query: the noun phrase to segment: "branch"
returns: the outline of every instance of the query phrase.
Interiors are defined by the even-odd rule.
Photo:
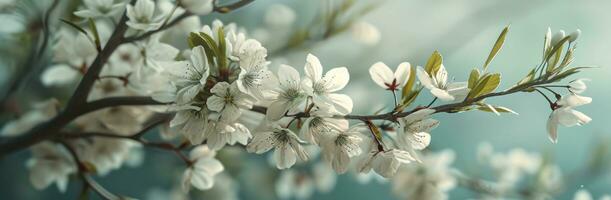
[[[560,78],[555,77],[550,79],[546,79],[544,77],[532,82],[516,86],[507,90],[500,92],[491,93],[473,98],[469,99],[465,99],[464,101],[456,103],[442,105],[435,107],[430,108],[434,109],[436,113],[447,112],[451,112],[459,108],[460,108],[472,105],[475,103],[491,97],[502,96],[524,91],[524,90],[534,86],[542,85],[554,82],[559,80]],[[337,115],[332,118],[339,118],[357,120],[363,121],[374,120],[381,120],[396,121],[396,119],[408,116],[410,114],[423,108],[424,107],[417,107],[412,110],[403,112],[396,112],[392,111],[387,113],[374,115]],[[268,108],[259,106],[253,106],[254,107],[250,110],[258,113],[265,114]],[[309,113],[302,112],[292,115],[286,115],[286,117],[293,117],[297,118],[310,117]]]
[[[117,106],[134,106],[157,105],[163,104],[158,102],[149,97],[110,97],[105,99],[96,100],[86,104],[78,109],[70,109],[62,112],[47,122],[40,124],[23,134],[15,137],[7,137],[0,141],[0,157],[1,157],[10,153],[27,147],[50,138],[73,120],[80,116],[88,113],[94,111],[105,108]]]

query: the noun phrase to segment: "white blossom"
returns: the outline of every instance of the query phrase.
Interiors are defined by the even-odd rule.
[[[273,148],[275,148],[274,157],[277,169],[284,169],[289,168],[295,164],[298,158],[302,161],[308,160],[309,156],[300,143],[305,143],[298,136],[289,129],[283,128],[276,124],[274,124],[257,133],[254,136],[253,140],[248,144],[247,148],[248,152],[260,154],[268,151]]]
[[[188,106],[180,109],[171,121],[169,127],[177,127],[181,134],[189,140],[191,144],[196,145],[202,143],[206,136],[205,134],[210,126],[208,126],[208,110],[204,108],[200,108],[192,106]]]
[[[350,31],[352,35],[353,38],[357,41],[367,45],[373,45],[378,44],[381,38],[381,34],[377,27],[367,22],[363,21],[358,21],[360,22],[355,23],[350,27]]]
[[[308,54],[306,61],[305,68],[306,79],[304,82],[304,89],[312,98],[315,105],[324,109],[330,109],[336,111],[341,114],[347,114],[351,112],[353,107],[352,99],[347,95],[334,93],[344,88],[349,83],[349,74],[346,67],[341,67],[330,69],[323,77],[323,68],[318,58],[312,54]]]
[[[448,199],[448,192],[457,185],[457,180],[452,174],[452,169],[450,166],[455,158],[454,152],[450,150],[444,150],[437,153],[428,154],[423,157],[422,163],[407,165],[400,169],[393,178],[393,192],[405,199],[426,199],[435,200]]]
[[[287,112],[292,112],[302,104],[305,100],[307,96],[301,86],[301,79],[298,71],[292,67],[287,65],[280,65],[278,69],[278,81],[277,86],[272,91],[272,96],[270,99],[271,102],[267,109],[266,116],[269,120],[274,121],[281,119]]]
[[[279,178],[276,182],[275,187],[276,193],[280,199],[292,199],[293,196],[296,199],[311,199],[315,191],[324,192],[329,192],[335,185],[337,177],[333,171],[321,163],[317,163],[309,170],[297,170],[291,169],[282,171]]]
[[[431,94],[440,99],[444,101],[448,101],[461,100],[465,98],[468,93],[468,88],[466,82],[462,82],[448,83],[448,74],[442,63],[439,69],[435,74],[428,74],[422,67],[418,66],[417,71],[417,76],[423,86],[430,90]]]
[[[84,18],[110,17],[112,17],[121,12],[124,7],[124,2],[121,1],[115,2],[115,0],[85,0],[83,1],[85,8],[74,12],[74,15]]]
[[[31,148],[32,154],[32,158],[29,159],[26,164],[30,171],[30,180],[34,187],[39,190],[46,188],[55,182],[60,192],[65,192],[69,180],[69,176],[77,171],[76,165],[67,151],[59,145],[48,142],[43,142],[35,145]]]
[[[300,130],[300,134],[307,141],[314,144],[319,144],[320,141],[326,140],[336,135],[339,130],[347,130],[349,126],[348,120],[335,118],[331,118],[331,115],[321,110],[316,110],[311,112],[312,117],[310,117],[304,121],[302,126]]]
[[[567,127],[571,127],[577,125],[581,125],[589,123],[592,119],[583,113],[573,109],[575,107],[591,103],[592,99],[589,97],[585,97],[574,94],[563,96],[560,100],[557,101],[557,105],[552,112],[549,117],[547,123],[547,129],[549,138],[553,143],[557,143],[557,128],[558,124],[560,124]]]
[[[399,148],[403,149],[409,152],[414,158],[419,159],[416,150],[422,150],[429,146],[431,139],[430,130],[436,127],[439,123],[439,121],[430,118],[432,114],[436,111],[432,109],[421,109],[403,118],[399,119],[400,126],[397,135],[397,139],[399,144]]]
[[[127,13],[126,14],[129,19],[126,23],[130,28],[137,30],[144,31],[148,31],[153,30],[161,26],[161,19],[154,16],[155,10],[155,3],[151,0],[137,0],[134,5],[128,4],[126,5],[126,9]]]
[[[216,152],[211,150],[205,145],[201,145],[193,149],[190,153],[189,158],[194,162],[184,173],[182,179],[182,183],[183,191],[188,192],[190,189],[191,185],[200,190],[205,190],[209,189],[213,187],[215,182],[215,176],[224,170],[222,163],[215,158]]]
[[[197,15],[205,15],[211,13],[213,10],[214,4],[213,6],[214,1],[212,0],[180,0],[180,5],[188,11]]]
[[[283,4],[274,4],[269,6],[265,13],[264,20],[265,24],[272,27],[287,27],[291,25],[295,22],[296,18],[296,14],[294,10],[290,7],[287,6]]]
[[[79,141],[82,143],[77,143],[77,147],[76,149],[80,158],[84,161],[86,161],[94,165],[97,173],[100,175],[107,175],[110,171],[118,169],[130,158],[130,152],[137,148],[141,148],[141,144],[128,140],[119,140],[112,138],[94,138],[91,142],[85,141]]]
[[[236,81],[238,88],[243,92],[251,95],[259,99],[263,98],[262,90],[265,82],[269,82],[272,75],[270,71],[267,68],[268,62],[266,61],[267,51],[259,42],[253,39],[248,39],[242,42],[234,42],[232,47],[234,52],[233,54],[238,60],[240,68],[240,72]]]
[[[201,46],[197,46],[192,49],[192,53],[190,57],[190,62],[182,61],[169,63],[165,67],[167,68],[166,72],[168,72],[173,79],[172,81],[178,88],[176,95],[176,104],[182,105],[190,103],[203,88],[205,86],[209,73],[209,67],[204,48]]]
[[[328,139],[321,142],[323,160],[331,164],[332,168],[338,173],[345,173],[347,170],[351,159],[361,154],[362,152],[360,145],[363,139],[359,136],[364,127],[359,125],[347,129],[341,130],[334,136]]]
[[[216,84],[210,91],[213,95],[208,98],[206,102],[207,106],[211,111],[215,111],[220,113],[220,117],[219,122],[224,123],[229,123],[235,121],[242,113],[241,109],[251,109],[255,101],[252,97],[239,91],[239,90],[235,84],[230,84],[226,82],[221,82]]]
[[[386,178],[389,178],[395,175],[401,164],[405,164],[410,163],[415,160],[407,151],[399,150],[400,149],[381,150],[373,148],[368,154],[367,157],[360,162],[357,167],[360,173],[367,173],[372,169],[378,174]]]
[[[239,123],[235,123],[231,125],[216,124],[216,128],[211,130],[206,133],[207,144],[211,149],[215,150],[219,150],[227,144],[233,145],[237,143],[241,144],[246,145],[248,141],[252,136],[248,128],[243,125]]]
[[[589,79],[577,79],[572,81],[568,83],[569,88],[569,92],[570,91],[573,93],[579,94],[583,92],[587,89],[587,85],[586,85],[585,81],[589,81]]]
[[[59,102],[55,99],[50,99],[45,101],[38,103],[34,105],[32,110],[24,114],[17,119],[9,122],[5,123],[0,132],[0,136],[14,136],[19,135],[32,129],[37,125],[50,119],[56,115],[58,110]]]
[[[402,89],[406,84],[409,78],[410,74],[411,65],[406,62],[400,63],[394,73],[392,71],[387,65],[382,62],[378,62],[373,65],[369,68],[369,73],[373,81],[381,87],[387,90],[393,91]]]

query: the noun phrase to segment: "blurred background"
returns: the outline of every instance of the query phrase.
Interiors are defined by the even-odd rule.
[[[509,88],[540,62],[544,35],[549,26],[554,31],[562,29],[569,33],[580,28],[583,33],[578,42],[573,66],[597,66],[577,75],[581,78],[589,78],[588,90],[582,95],[592,97],[594,103],[578,108],[594,120],[583,127],[559,128],[559,144],[550,144],[545,128],[550,109],[544,99],[533,93],[521,93],[487,100],[491,104],[509,107],[520,115],[496,115],[483,112],[470,112],[455,114],[439,114],[434,117],[442,122],[432,133],[431,151],[451,149],[457,154],[453,166],[468,174],[488,176],[478,168],[476,151],[480,143],[489,142],[498,152],[518,148],[551,156],[553,161],[566,174],[582,169],[589,161],[590,155],[597,144],[611,140],[608,124],[611,120],[607,112],[611,112],[611,72],[607,66],[611,61],[611,25],[610,0],[557,1],[529,0],[500,1],[478,0],[397,0],[375,1],[356,1],[360,4],[374,4],[378,6],[359,19],[376,27],[379,34],[379,40],[367,42],[357,41],[350,30],[319,42],[286,52],[272,59],[272,72],[277,64],[284,63],[301,70],[308,52],[317,55],[326,69],[338,66],[346,66],[350,69],[351,81],[345,92],[354,98],[355,114],[371,113],[392,102],[392,95],[378,88],[369,77],[368,70],[373,63],[383,61],[393,69],[401,62],[409,62],[413,65],[424,65],[433,50],[438,50],[444,57],[444,64],[452,78],[457,81],[466,80],[471,69],[482,65],[501,30],[507,25],[511,27],[503,48],[490,66],[490,70],[503,74],[500,88]],[[184,169],[171,154],[148,149],[142,166],[135,168],[123,168],[98,180],[110,190],[118,193],[147,199],[170,189]],[[202,23],[209,23],[216,18],[242,26],[255,37],[260,37],[263,43],[273,46],[275,37],[270,38],[255,31],[265,23],[267,10],[274,4],[284,4],[296,12],[295,23],[291,29],[273,31],[287,33],[308,25],[326,5],[328,1],[260,0],[228,15],[215,14],[202,17]],[[29,182],[25,161],[30,153],[23,152],[0,159],[0,196],[4,199],[75,199],[80,183],[71,182],[68,189],[70,196],[62,196],[53,186],[37,193]],[[272,184],[266,189],[265,178],[272,179],[274,172],[257,173],[266,167],[263,156],[236,154],[241,156],[232,157],[233,149],[224,153],[235,161],[253,162],[261,165],[241,165],[241,179],[235,181],[240,199],[267,199],[275,197]],[[388,183],[372,182],[360,185],[351,174],[338,176],[336,187],[328,192],[316,192],[311,199],[394,199]],[[14,74],[13,64],[20,58],[18,52],[24,42],[7,35],[32,28],[23,26],[23,19],[9,14],[3,14],[0,19],[2,53],[0,63],[0,86],[4,87]],[[611,193],[611,177],[608,172],[596,177],[582,176],[567,184],[558,199],[570,199],[578,189],[587,189],[595,197]],[[34,77],[19,94],[33,100],[57,95],[63,91],[46,90]],[[451,199],[468,199],[477,197],[472,191],[458,187],[449,192]],[[414,104],[425,105],[433,98],[425,91]],[[11,118],[9,111],[3,111],[1,125]],[[3,13],[10,13],[9,7]]]

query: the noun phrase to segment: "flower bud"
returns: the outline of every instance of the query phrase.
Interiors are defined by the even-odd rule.
[[[576,29],[575,31],[570,34],[570,42],[573,42],[577,40],[581,33],[581,30],[580,29]]]
[[[584,81],[587,81],[587,79],[578,79],[573,81],[572,81],[568,84],[569,88],[569,91],[573,92],[578,94],[584,92],[587,88],[587,86]]]
[[[561,30],[559,31],[552,37],[551,44],[554,45],[556,44],[565,37],[566,34],[564,30]]]

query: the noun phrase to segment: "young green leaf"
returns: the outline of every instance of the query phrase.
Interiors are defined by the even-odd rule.
[[[100,51],[101,51],[101,45],[100,38],[97,27],[95,23],[92,18],[88,18],[89,26],[93,34],[94,38],[95,45],[97,50]]]
[[[502,47],[504,43],[507,33],[509,30],[509,26],[506,26],[500,34],[495,43],[485,63],[483,67],[485,72],[487,70],[488,66],[490,63],[498,53]]]
[[[440,68],[442,63],[443,63],[443,59],[441,55],[438,51],[434,51],[428,60],[425,66],[425,71],[429,74],[436,74],[437,72]]]
[[[497,73],[493,74],[488,74],[481,78],[477,85],[470,91],[467,97],[468,99],[475,98],[479,96],[487,94],[493,91],[497,88],[500,83],[501,76]]]
[[[227,60],[226,49],[224,28],[219,28],[218,31],[218,39],[219,37],[218,46],[218,59],[219,68],[223,69],[226,68],[227,68]]]
[[[468,81],[468,88],[473,89],[475,86],[479,78],[480,74],[479,70],[477,69],[473,69],[470,74]]]
[[[552,35],[551,30],[548,26],[548,29],[544,38],[543,58],[544,60],[546,57],[548,52],[550,51],[551,41]]]
[[[412,92],[412,89],[416,79],[416,68],[413,66],[411,66],[409,75],[408,80],[406,84],[402,89],[402,100]]]

